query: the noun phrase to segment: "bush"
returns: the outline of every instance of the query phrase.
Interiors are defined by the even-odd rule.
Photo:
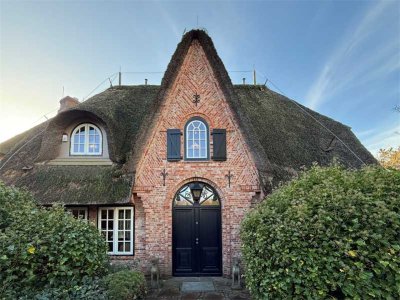
[[[327,168],[315,166],[295,180],[279,188],[245,218],[241,228],[241,236],[243,243],[243,254],[246,267],[245,275],[248,288],[256,299],[321,299],[332,298],[367,299],[371,298],[386,299],[398,299],[400,291],[400,172],[376,167],[369,167],[355,171],[346,170],[337,165]]]
[[[60,288],[70,289],[81,285],[84,278],[89,277],[101,276],[105,273],[108,259],[106,243],[95,227],[81,220],[76,220],[61,207],[47,209],[38,207],[29,193],[8,187],[0,182],[0,201],[1,215],[7,217],[0,222],[0,283],[0,295],[12,292],[30,291],[32,294],[43,289]]]
[[[109,299],[122,299],[126,300],[135,299],[143,299],[147,291],[147,287],[145,278],[143,274],[137,271],[127,270],[123,270],[115,273],[110,274],[105,277],[103,282],[107,290],[108,295]]]

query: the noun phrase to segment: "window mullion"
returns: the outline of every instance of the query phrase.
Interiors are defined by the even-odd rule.
[[[88,154],[88,141],[89,137],[88,130],[89,128],[87,124],[85,126],[85,132],[84,147],[84,154]]]
[[[114,238],[113,243],[113,250],[114,254],[118,254],[118,208],[114,208],[114,219],[113,234]]]

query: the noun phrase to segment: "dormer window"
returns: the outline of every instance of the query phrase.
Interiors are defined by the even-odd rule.
[[[209,135],[207,123],[203,119],[199,118],[196,118],[189,120],[185,127],[185,160],[207,160],[209,157]]]
[[[71,149],[70,151],[71,155],[102,155],[102,136],[101,132],[99,128],[92,124],[81,124],[74,129],[72,134],[71,141]]]

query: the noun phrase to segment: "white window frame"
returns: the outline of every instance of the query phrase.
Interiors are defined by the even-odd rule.
[[[103,144],[102,137],[102,132],[99,127],[93,124],[89,123],[85,123],[77,126],[73,131],[71,135],[70,144],[70,151],[71,155],[83,155],[87,156],[94,155],[99,156],[97,155],[102,155],[102,142]],[[89,138],[89,126],[93,127],[94,129],[98,131],[99,135],[99,151],[97,152],[89,152],[89,143],[90,145]],[[75,152],[74,149],[74,138],[75,136],[79,131],[82,127],[85,127],[85,135],[84,152]]]
[[[202,120],[197,118],[190,121],[186,124],[185,136],[186,135],[185,141],[186,139],[185,155],[187,160],[206,160],[209,158],[208,157],[209,137],[207,124]],[[201,151],[199,151],[199,156],[194,156],[194,150],[193,152],[193,156],[189,156],[189,129],[190,125],[195,122],[199,122],[204,126],[205,130],[204,129],[205,141],[205,152],[204,156],[201,155]],[[199,132],[203,132],[202,130]]]
[[[103,207],[99,208],[98,213],[98,228],[101,234],[102,232],[101,221],[104,221],[101,217],[102,211],[107,211],[107,219],[108,217],[108,211],[113,209],[113,251],[107,253],[113,255],[133,255],[134,251],[134,207],[130,206],[126,207]],[[119,220],[118,216],[120,210],[131,210],[130,231],[131,232],[129,241],[131,245],[130,251],[118,251],[118,240]],[[107,237],[106,238],[107,241]]]
[[[66,210],[70,212],[72,216],[73,214],[73,210],[83,210],[85,211],[84,218],[81,219],[87,221],[88,219],[88,208],[86,207],[66,207]]]

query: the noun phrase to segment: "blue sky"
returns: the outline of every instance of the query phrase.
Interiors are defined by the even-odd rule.
[[[400,113],[396,113],[393,108],[400,103],[400,1],[153,1],[0,1],[0,142],[45,120],[43,115],[52,116],[63,93],[83,99],[100,83],[121,68],[123,72],[162,72],[158,73],[123,73],[123,84],[142,84],[147,77],[150,84],[159,84],[169,61],[185,29],[205,28],[213,40],[217,50],[228,71],[247,71],[256,68],[258,83],[264,83],[267,77],[289,97],[321,113],[331,117],[349,126],[374,155],[380,147],[400,146]],[[238,84],[244,76],[251,82],[251,73],[230,72],[231,80]],[[106,81],[94,93],[102,92],[109,85]]]

